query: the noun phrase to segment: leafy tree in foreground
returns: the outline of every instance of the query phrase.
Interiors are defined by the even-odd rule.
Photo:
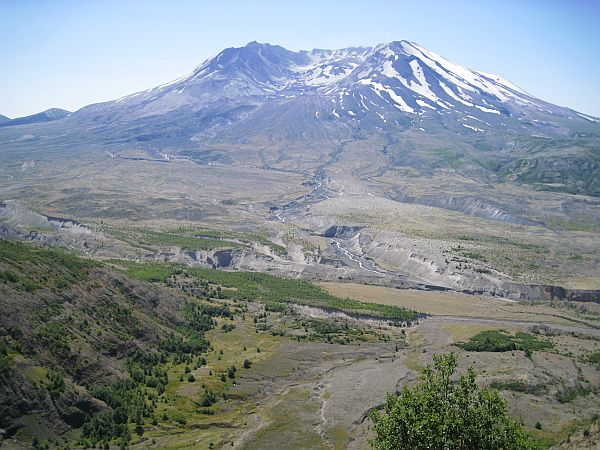
[[[398,395],[392,394],[388,395],[384,408],[384,413],[373,411],[370,416],[374,423],[374,430],[377,436],[371,443],[373,447],[379,450],[405,449],[466,450],[524,450],[540,448],[524,430],[522,424],[507,415],[506,404],[497,391],[479,388],[475,382],[476,374],[472,367],[455,382],[451,378],[457,367],[457,359],[454,353],[440,355],[434,355],[434,363],[423,370],[420,383],[412,388],[405,387]]]

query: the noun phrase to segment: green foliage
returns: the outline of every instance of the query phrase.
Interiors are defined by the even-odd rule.
[[[213,250],[218,248],[237,247],[243,247],[240,244],[230,241],[183,235],[170,232],[161,232],[138,228],[134,230],[142,244],[154,244],[171,246],[175,246],[185,250],[193,251],[206,250]]]
[[[200,238],[224,241],[231,240],[241,241],[245,245],[249,245],[254,242],[270,247],[273,252],[282,256],[287,253],[285,248],[269,240],[267,236],[261,233],[236,232],[221,230],[214,230],[202,228],[186,227],[181,227],[171,231],[173,233]]]
[[[68,341],[70,334],[62,323],[53,322],[49,322],[41,325],[38,330],[37,334],[44,344],[41,346],[46,348],[56,356],[63,357],[69,354],[70,352]]]
[[[14,361],[13,357],[9,353],[8,348],[2,343],[0,343],[0,381],[6,377],[14,365]]]
[[[168,381],[167,373],[162,366],[168,361],[168,353],[154,353],[138,351],[129,359],[126,365],[132,380],[140,385],[144,385],[151,388],[156,388],[160,392],[160,386],[164,389]]]
[[[47,379],[48,377],[49,382],[46,387],[49,393],[52,400],[56,400],[65,389],[65,383],[64,379],[60,373],[50,370],[49,370],[47,374]]]
[[[216,398],[214,394],[209,390],[205,389],[202,398],[200,399],[199,406],[204,407],[209,407],[216,403]]]
[[[478,260],[483,261],[485,262],[486,260],[484,256],[480,253],[478,252],[474,252],[464,251],[460,254],[463,254],[461,255],[470,259]]]
[[[478,388],[475,371],[471,368],[456,381],[451,381],[458,365],[454,352],[443,355],[435,355],[433,364],[428,366],[423,370],[420,383],[413,388],[406,387],[397,395],[392,393],[388,396],[383,408],[384,412],[373,411],[370,416],[374,423],[375,438],[372,442],[373,447],[380,450],[456,449],[471,450],[520,450],[540,448],[524,431],[521,423],[517,422],[507,415],[505,402],[496,391]]]
[[[243,362],[243,368],[246,369],[250,369],[252,364],[250,360],[246,359]]]
[[[169,265],[158,263],[133,263],[128,261],[112,260],[110,262],[126,267],[127,274],[132,277],[143,281],[154,282],[164,282],[175,273],[175,268]]]
[[[502,330],[487,330],[481,332],[474,336],[467,343],[459,343],[456,345],[468,351],[475,351],[480,352],[484,351],[491,352],[502,352],[518,350],[525,350],[530,356],[532,351],[536,350],[540,350],[553,347],[552,342],[540,339],[532,334],[518,332],[514,336]]]
[[[126,408],[122,407],[103,411],[92,417],[87,419],[82,428],[82,436],[89,439],[93,442],[105,441],[109,441],[115,438],[119,438],[123,442],[129,442],[131,435],[128,427],[129,417]]]
[[[146,400],[147,388],[156,388],[156,395],[152,394],[154,399],[164,393],[169,380],[165,368],[168,362],[189,364],[193,355],[207,351],[209,344],[203,334],[214,327],[214,317],[230,317],[232,313],[226,305],[202,303],[189,301],[183,307],[183,314],[185,321],[178,329],[178,334],[173,333],[158,343],[156,352],[147,352],[137,351],[125,364],[131,378],[106,386],[91,388],[92,395],[104,401],[110,406],[111,410],[102,412],[88,419],[82,430],[82,436],[92,442],[108,441],[117,439],[125,445],[131,438],[128,423],[135,423],[138,434],[142,433],[144,420],[154,415],[155,403]],[[170,419],[184,426],[187,420],[182,414],[176,414]],[[190,373],[191,369],[187,366],[188,382],[195,382],[195,377]],[[212,394],[207,394],[211,404],[217,401]]]
[[[180,227],[172,230],[158,231],[142,228],[117,229],[110,227],[106,227],[105,231],[118,238],[134,245],[156,245],[175,246],[185,250],[195,251],[202,250],[213,250],[223,248],[237,248],[250,247],[253,242],[268,246],[275,254],[282,255],[286,254],[285,248],[270,241],[265,235],[258,233],[246,233],[188,227]]]
[[[28,292],[32,292],[43,287],[59,291],[86,279],[91,268],[101,266],[98,262],[82,258],[59,249],[49,249],[39,248],[16,241],[9,241],[0,239],[0,262],[9,265],[15,269],[0,272],[0,282],[17,284],[17,289]],[[16,268],[27,267],[27,273],[20,274],[16,272]]]
[[[187,268],[186,273],[214,285],[218,285],[232,289],[223,289],[221,293],[223,297],[245,300],[258,300],[266,304],[269,310],[281,311],[286,303],[292,303],[344,311],[351,314],[373,316],[405,322],[411,322],[417,319],[418,313],[412,310],[396,306],[367,303],[351,299],[343,299],[332,295],[315,285],[306,281],[284,278],[262,273],[248,272],[230,272],[212,269],[194,268]],[[146,281],[165,281],[177,272],[182,270],[181,266],[164,263],[140,263],[120,260],[113,263],[126,267],[127,275]]]
[[[556,393],[555,398],[561,403],[568,403],[574,400],[578,397],[584,397],[590,394],[592,390],[584,386],[577,382],[574,386],[564,387]]]
[[[587,361],[595,365],[600,366],[600,352],[595,352],[588,357]]]
[[[143,418],[152,416],[153,409],[151,404],[146,403],[143,388],[133,379],[125,379],[108,386],[98,387],[91,390],[92,395],[110,405],[111,410],[103,411],[96,415],[87,419],[82,428],[82,436],[96,442],[118,438],[126,443],[131,439],[128,423],[142,424]]]
[[[512,391],[536,395],[540,395],[546,391],[546,387],[541,385],[535,385],[531,384],[518,380],[512,380],[508,381],[495,381],[490,383],[490,387],[495,389]]]
[[[41,287],[37,282],[25,277],[21,277],[12,271],[7,270],[5,271],[0,271],[0,282],[6,284],[10,283],[14,285],[18,290],[28,292],[33,292]]]
[[[236,370],[235,366],[232,366],[228,368],[227,374],[228,378],[233,379],[235,379],[236,375]]]
[[[13,272],[9,270],[5,270],[7,271],[0,271],[0,282],[7,283],[17,283],[19,280],[19,276],[17,275]]]

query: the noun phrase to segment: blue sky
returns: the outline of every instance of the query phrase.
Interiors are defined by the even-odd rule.
[[[403,39],[414,41],[463,66],[502,75],[537,97],[600,117],[600,25],[600,1],[591,0],[420,1],[349,0],[291,1],[153,1],[84,1],[0,0],[0,113],[12,117],[30,114],[52,107],[74,110],[91,103],[113,99],[172,80],[190,71],[204,60],[227,47],[244,45],[253,40],[281,45],[291,50],[369,45]]]

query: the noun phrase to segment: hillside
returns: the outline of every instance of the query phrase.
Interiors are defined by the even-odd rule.
[[[482,383],[500,390],[508,401],[510,414],[524,418],[528,430],[549,445],[593,422],[599,384],[597,358],[600,351],[595,304],[560,302],[507,304],[502,301],[441,292],[405,291],[381,287],[332,282],[321,288],[309,283],[262,274],[185,267],[177,264],[113,260],[102,263],[60,251],[0,239],[0,412],[3,448],[77,448],[130,446],[134,448],[204,448],[227,447],[258,448],[274,444],[282,448],[307,448],[325,442],[365,449],[370,435],[366,414],[400,383],[411,383],[432,354],[448,348],[460,354],[463,367],[474,366],[483,374]],[[311,431],[316,420],[321,431],[294,433],[298,428]],[[423,305],[427,314],[415,314],[413,305]],[[541,407],[531,412],[532,401]]]
[[[2,298],[0,320],[3,353],[1,411],[4,438],[17,434],[22,439],[55,437],[82,426],[88,417],[107,415],[111,402],[102,389],[121,389],[123,395],[137,395],[139,381],[130,385],[124,382],[138,367],[155,370],[159,361],[146,358],[158,355],[157,350],[170,341],[173,348],[162,353],[185,355],[179,346],[198,338],[196,351],[204,350],[206,345],[200,335],[196,338],[191,333],[185,311],[191,307],[186,297],[168,290],[129,279],[98,263],[60,252],[27,246],[16,242],[0,241],[0,294]],[[130,416],[135,405],[126,405]]]
[[[202,409],[185,415],[177,408],[161,408],[156,404],[166,400],[165,391],[182,401],[186,399],[174,390],[178,382],[191,382],[190,365],[198,369],[218,356],[210,357],[216,345],[205,338],[205,333],[215,327],[219,319],[224,320],[221,329],[228,332],[234,329],[233,318],[248,309],[236,304],[238,298],[250,301],[260,297],[271,311],[282,310],[284,304],[295,301],[299,305],[323,306],[349,314],[380,316],[409,322],[417,317],[412,311],[396,307],[368,304],[337,298],[308,283],[244,273],[227,274],[216,271],[186,271],[181,266],[137,264],[116,260],[113,267],[56,250],[35,247],[12,241],[0,240],[0,342],[1,348],[0,413],[4,439],[17,438],[18,442],[43,439],[56,444],[65,439],[84,447],[99,442],[128,443],[136,432],[140,437],[161,422],[165,427],[172,420],[183,425]],[[216,372],[221,363],[211,362],[215,380],[202,380],[202,386],[209,386],[218,381],[223,371]],[[208,400],[196,402],[195,406],[209,407],[218,401],[211,390],[206,390]],[[214,392],[226,392],[229,385],[214,387]],[[184,375],[173,375],[185,366]],[[241,369],[244,359],[234,361]],[[163,412],[159,418],[157,407]]]

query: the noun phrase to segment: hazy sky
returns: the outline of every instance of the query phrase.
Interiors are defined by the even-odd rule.
[[[353,0],[251,1],[172,1],[82,0],[68,1],[0,0],[0,113],[12,117],[30,114],[52,107],[74,110],[91,103],[113,99],[169,81],[189,72],[204,60],[227,47],[244,45],[253,40],[281,45],[292,50],[370,45],[402,39],[413,40],[463,66],[502,75],[537,97],[600,117],[600,0],[416,1]]]

